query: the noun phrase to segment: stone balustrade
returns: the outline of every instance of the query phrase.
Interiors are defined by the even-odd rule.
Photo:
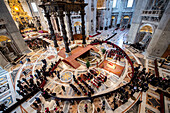
[[[157,17],[161,17],[162,16],[162,12],[164,11],[161,10],[143,10],[142,15],[143,16]]]

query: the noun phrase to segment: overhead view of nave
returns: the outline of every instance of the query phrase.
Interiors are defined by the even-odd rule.
[[[170,113],[170,0],[0,0],[0,113]]]

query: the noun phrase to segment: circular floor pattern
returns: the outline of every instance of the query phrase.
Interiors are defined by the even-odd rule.
[[[60,76],[61,83],[62,82],[67,82],[71,81],[72,77],[73,77],[73,73],[70,71],[65,71],[67,72],[63,72]]]

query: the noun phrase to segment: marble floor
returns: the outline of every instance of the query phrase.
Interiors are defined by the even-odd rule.
[[[42,96],[40,91],[32,97],[27,100],[11,113],[35,113],[39,110],[41,113],[45,113],[45,108],[48,107],[51,111],[51,113],[55,113],[54,108],[57,108],[57,111],[67,113],[84,113],[84,107],[87,103],[88,109],[88,113],[98,113],[96,108],[100,108],[100,113],[117,113],[121,112],[134,113],[160,113],[160,94],[155,92],[156,88],[150,85],[150,89],[146,92],[139,93],[135,93],[133,98],[129,98],[127,103],[122,104],[121,100],[117,100],[118,108],[113,111],[112,110],[114,107],[112,103],[114,95],[109,98],[101,97],[94,99],[92,105],[89,99],[84,101],[80,100],[71,103],[68,101],[64,101],[53,98],[47,101]],[[20,89],[17,86],[17,80],[22,80],[22,78],[30,79],[30,74],[34,75],[36,69],[41,69],[42,65],[41,60],[46,59],[47,63],[47,68],[50,68],[51,63],[59,61],[59,59],[64,59],[58,55],[58,52],[54,46],[52,41],[47,39],[42,39],[50,43],[50,45],[46,50],[42,48],[36,51],[32,51],[27,54],[27,58],[30,58],[31,62],[27,62],[24,58],[23,60],[24,64],[18,64],[12,67],[9,72],[8,81],[9,85],[6,84],[3,86],[8,88],[0,95],[1,97],[0,102],[4,102],[4,99],[8,100],[6,105],[10,107],[10,106],[16,102],[16,98],[23,98],[15,91]],[[94,95],[98,95],[117,88],[128,83],[131,78],[131,74],[132,70],[130,64],[127,59],[122,59],[119,61],[117,61],[112,58],[106,57],[106,60],[120,66],[124,67],[122,72],[119,75],[96,65],[89,68],[97,72],[107,76],[107,81],[98,88],[94,86],[92,82],[88,81],[87,82],[90,86],[94,88]],[[105,31],[99,31],[102,33],[99,35],[94,37],[87,41],[88,45],[93,39],[100,39],[104,40],[111,36],[116,32],[118,34],[109,40],[109,41],[119,46],[122,50],[126,52],[135,67],[136,66],[141,65],[141,68],[146,68],[147,71],[154,73],[154,69],[153,60],[145,57],[145,53],[137,52],[135,49],[123,44],[123,41],[126,41],[127,34],[129,30],[125,29],[124,31],[116,30],[115,32],[113,28]],[[50,91],[55,93],[59,97],[64,98],[71,97],[69,98],[75,97],[79,98],[87,96],[81,89],[72,79],[67,82],[61,81],[55,73],[54,77],[47,77],[48,81],[44,88],[46,89],[50,89]],[[62,62],[61,62],[55,70],[60,72],[62,76],[62,74],[66,72],[70,72],[77,77],[87,73],[86,65],[82,64],[79,68],[75,69],[69,66]],[[95,45],[96,48],[99,49],[99,53],[101,56],[101,60],[105,56],[102,53],[101,48],[108,50],[112,48],[109,44],[103,44],[101,45]],[[170,76],[170,71],[163,68],[159,68],[160,76],[165,77]],[[167,97],[164,98],[165,104],[165,111],[166,113],[170,112],[169,110],[170,106],[170,99]],[[37,110],[33,105],[35,101],[35,97],[39,97],[42,102]],[[77,95],[69,85],[69,84],[73,84],[81,91],[81,95]],[[64,47],[63,41],[58,41],[59,47]],[[102,102],[105,101],[105,108],[106,109],[102,110]],[[67,75],[64,80],[69,80],[71,75]],[[80,40],[75,41],[79,47],[80,45],[81,47]],[[0,78],[0,84],[5,78],[0,75],[3,79]],[[64,86],[66,91],[62,90],[61,86]],[[57,100],[59,102],[59,106],[55,105]],[[143,101],[139,104],[136,104],[139,100]],[[26,75],[22,74],[26,71]],[[33,82],[36,82],[35,78]],[[2,95],[8,95],[3,97]],[[115,98],[119,99],[119,96]],[[12,99],[8,98],[11,96]],[[97,59],[98,62],[100,59]]]

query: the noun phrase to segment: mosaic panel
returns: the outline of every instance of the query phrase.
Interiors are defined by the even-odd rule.
[[[0,94],[1,94],[6,91],[9,90],[9,84],[4,84],[6,85],[0,86]],[[0,96],[0,98],[1,98],[1,97]]]
[[[147,102],[146,103],[154,108],[158,110],[160,110],[160,100],[148,94],[147,95]]]
[[[6,80],[2,82],[1,81],[0,85],[3,85],[9,81]]]
[[[2,82],[6,80],[7,80],[7,76],[5,75],[1,76],[0,77],[0,82]]]
[[[1,101],[0,100],[0,104],[3,104],[4,102],[5,106],[8,106],[12,104],[13,102],[11,94],[10,96],[9,96]]]
[[[12,92],[10,91],[7,92],[0,96],[0,100]]]

